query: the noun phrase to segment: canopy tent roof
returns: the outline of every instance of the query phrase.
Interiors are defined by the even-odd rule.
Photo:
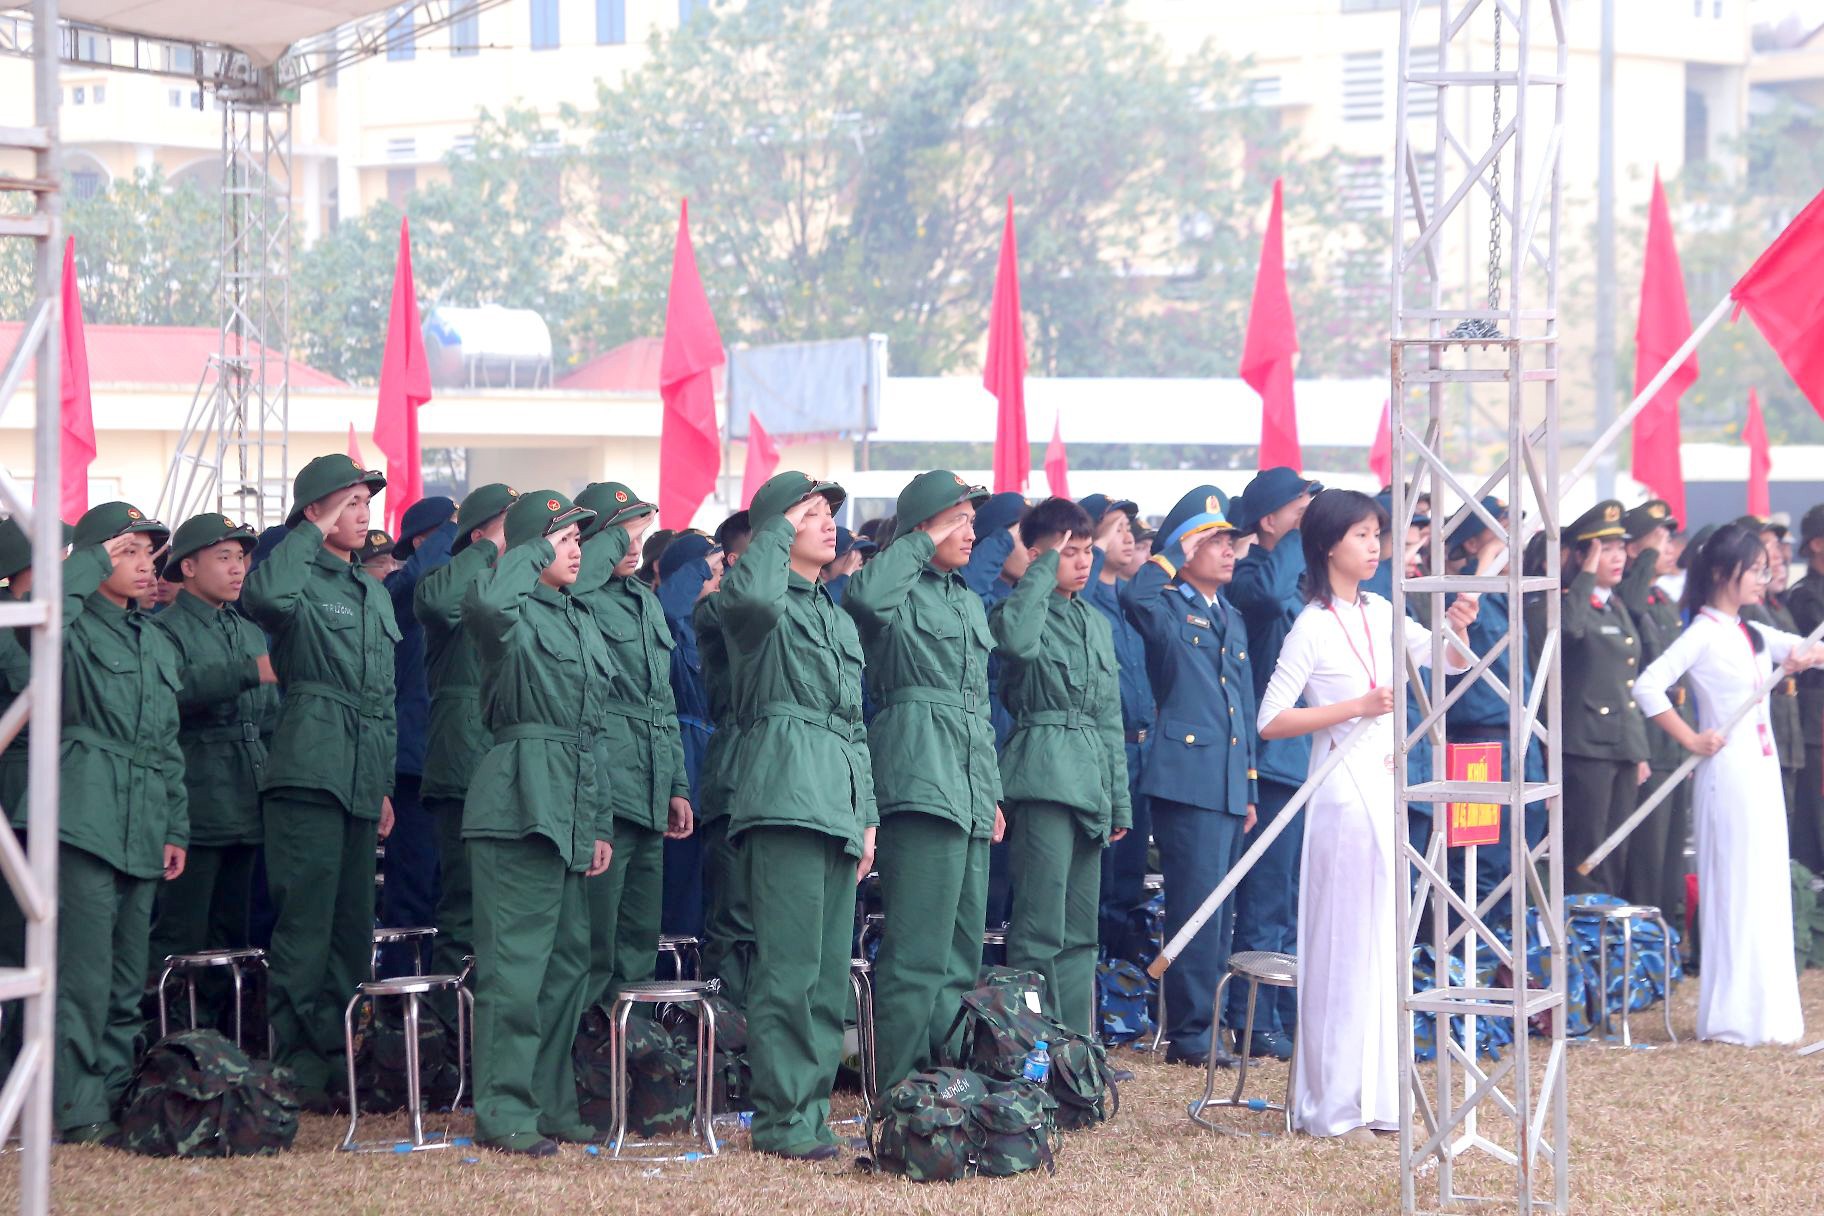
[[[267,66],[280,59],[293,44],[395,6],[382,0],[187,0],[59,0],[60,15],[64,20],[104,27],[126,33],[185,42],[231,46],[245,53],[256,65]]]

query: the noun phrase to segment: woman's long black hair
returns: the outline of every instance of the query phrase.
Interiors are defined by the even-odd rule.
[[[1391,527],[1388,514],[1374,498],[1356,491],[1327,488],[1314,496],[1307,508],[1301,526],[1301,539],[1306,565],[1304,588],[1307,602],[1328,606],[1333,597],[1328,575],[1328,554],[1357,524],[1368,519],[1377,519],[1380,532],[1385,533]]]
[[[1765,547],[1759,533],[1739,524],[1731,523],[1718,528],[1706,541],[1689,564],[1681,607],[1687,623],[1711,601],[1718,589],[1729,584],[1767,560]],[[1750,642],[1757,653],[1764,647],[1758,630],[1748,629]]]

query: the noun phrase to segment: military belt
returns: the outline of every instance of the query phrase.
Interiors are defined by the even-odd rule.
[[[283,686],[286,696],[299,695],[318,696],[338,703],[367,718],[385,718],[391,715],[394,707],[391,702],[375,707],[369,707],[360,698],[344,689],[324,682],[302,680],[289,682]]]
[[[226,742],[257,742],[261,736],[259,722],[242,722],[216,724],[180,731],[180,740],[203,743]]]
[[[962,693],[956,690],[929,686],[905,685],[883,692],[876,704],[882,708],[905,704],[926,703],[961,709],[969,713],[981,713],[981,703],[967,699]]]
[[[519,741],[541,741],[567,744],[580,748],[590,743],[590,735],[575,729],[536,723],[522,723],[501,727],[492,732],[492,740],[496,743]]]
[[[163,759],[161,751],[154,747],[137,747],[83,725],[64,725],[61,734],[64,742],[79,742],[124,759],[132,764],[144,767],[157,767]]]
[[[667,714],[663,710],[629,701],[611,699],[604,702],[603,709],[611,714],[643,722],[655,726],[670,726],[675,719],[675,714]]]
[[[1093,714],[1075,708],[1064,710],[1041,710],[1028,712],[1017,716],[1017,727],[1022,728],[1032,726],[1061,726],[1072,730],[1096,728],[1097,723]]]
[[[761,705],[743,719],[744,727],[766,718],[790,718],[825,729],[851,743],[860,743],[866,735],[862,722],[849,719],[833,712],[813,710],[791,702],[770,702]]]

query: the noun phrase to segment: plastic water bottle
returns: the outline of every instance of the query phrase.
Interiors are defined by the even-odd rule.
[[[1039,1040],[1027,1055],[1024,1063],[1023,1072],[1024,1079],[1036,1085],[1046,1084],[1051,1064],[1047,1041]]]

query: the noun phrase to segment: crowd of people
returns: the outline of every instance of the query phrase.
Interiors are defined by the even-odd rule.
[[[476,1139],[494,1149],[541,1157],[602,1135],[580,1117],[570,1050],[585,1009],[653,976],[661,933],[700,937],[702,969],[747,1016],[754,1148],[797,1160],[835,1156],[828,1097],[842,1051],[859,884],[877,874],[883,918],[875,973],[879,1092],[948,1058],[956,1011],[982,966],[984,929],[1005,924],[1006,963],[1044,977],[1044,1011],[1073,1031],[1097,1033],[1096,964],[1161,874],[1169,937],[1332,753],[1347,748],[1306,808],[1165,975],[1167,1061],[1195,1066],[1297,1052],[1294,1123],[1306,1133],[1368,1142],[1398,1122],[1394,899],[1404,898],[1393,777],[1402,749],[1416,781],[1435,771],[1427,745],[1401,749],[1393,687],[1441,649],[1452,684],[1492,651],[1495,678],[1530,690],[1543,656],[1545,597],[1515,608],[1500,594],[1451,596],[1434,622],[1422,596],[1396,621],[1389,596],[1395,560],[1422,574],[1432,551],[1426,505],[1393,537],[1387,502],[1269,468],[1236,496],[1196,486],[1150,527],[1134,502],[993,495],[944,469],[912,477],[888,518],[840,528],[841,486],[785,471],[713,532],[652,532],[657,509],[621,482],[593,483],[576,496],[493,484],[411,505],[395,538],[369,525],[382,476],[336,454],[303,467],[286,524],[263,535],[214,513],[169,529],[124,502],[95,506],[74,526],[62,573],[65,601],[55,1122],[65,1142],[106,1142],[130,1075],[148,979],[167,953],[265,944],[272,1038],[308,1109],[327,1114],[345,1102],[342,1008],[369,970],[375,923],[437,927],[431,971],[453,973],[473,954]],[[1824,852],[1824,674],[1799,635],[1824,622],[1824,506],[1805,515],[1797,551],[1806,577],[1790,586],[1785,526],[1751,518],[1689,536],[1658,500],[1599,504],[1561,532],[1566,873],[1577,886],[1678,912],[1685,899],[1687,819],[1694,814],[1702,955],[1699,1037],[1753,1045],[1801,1035],[1785,871],[1789,850],[1816,869]],[[1247,1041],[1242,1004],[1213,1008],[1231,949],[1297,953],[1297,991],[1263,997]],[[1506,507],[1490,498],[1443,539],[1451,570],[1505,571]],[[1585,879],[1571,869],[1691,752],[1706,757],[1694,780]],[[1507,699],[1480,681],[1448,709],[1451,742],[1506,741]],[[0,574],[15,599],[31,594],[31,546],[0,522]],[[0,755],[0,804],[25,828],[24,736]],[[26,649],[0,636],[0,684],[16,695],[30,676]],[[1485,895],[1505,876],[1507,849],[1484,849],[1476,877]],[[1782,681],[1731,731],[1720,729],[1777,665]],[[1502,828],[1538,841],[1545,813],[1532,806]],[[21,914],[8,905],[0,950],[21,955]],[[1544,779],[1538,744],[1502,762]],[[1529,647],[1503,649],[1513,612],[1523,612]],[[376,908],[376,842],[385,841],[385,884]]]

